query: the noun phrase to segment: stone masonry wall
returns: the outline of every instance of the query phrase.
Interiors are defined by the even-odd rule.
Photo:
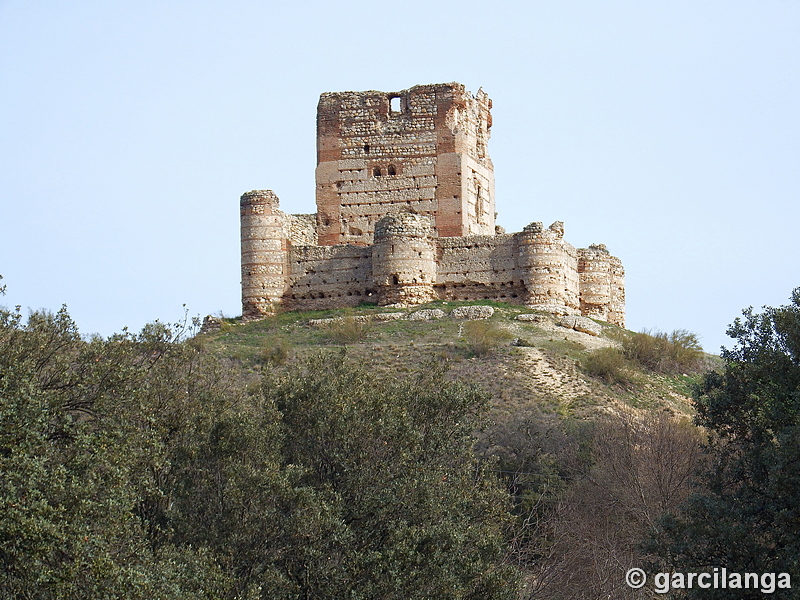
[[[512,233],[494,236],[474,236],[443,238],[437,239],[438,253],[438,266],[436,284],[437,297],[444,300],[474,300],[491,299],[521,304],[527,295],[521,278],[518,263],[518,236]]]
[[[289,255],[291,273],[283,297],[283,305],[291,309],[303,309],[307,310],[354,306],[364,302],[376,302],[377,298],[372,280],[371,248],[351,245],[331,246],[292,246]]]
[[[494,234],[495,220],[493,167],[487,153],[491,102],[481,90],[474,97],[460,84],[421,85],[395,93],[376,92],[347,92],[322,94],[318,105],[316,191],[318,214],[318,243],[323,246],[344,243],[363,245],[372,244],[375,223],[386,214],[407,210],[431,217],[439,236]]]
[[[376,224],[375,244],[369,246],[347,245],[321,246],[302,243],[311,237],[308,215],[287,215],[279,210],[277,197],[269,191],[254,191],[242,196],[243,290],[243,307],[248,309],[244,316],[253,317],[268,313],[276,303],[291,309],[319,309],[355,306],[363,302],[385,305],[414,305],[433,300],[494,300],[520,304],[561,314],[579,314],[624,326],[624,272],[621,262],[602,245],[577,250],[563,239],[563,223],[557,222],[546,229],[534,222],[519,233],[488,236],[436,237],[429,216],[405,213],[389,214]]]

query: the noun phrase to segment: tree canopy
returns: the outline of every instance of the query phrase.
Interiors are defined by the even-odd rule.
[[[691,496],[682,513],[663,519],[660,551],[674,567],[725,567],[729,571],[762,573],[785,572],[797,576],[800,565],[800,291],[799,287],[792,295],[790,304],[756,313],[750,307],[727,331],[737,341],[733,349],[723,351],[724,371],[707,374],[697,393],[697,423],[706,429],[709,435],[706,451],[712,462],[699,478],[703,487]],[[730,597],[731,590],[695,590],[697,597],[710,598]],[[763,597],[757,590],[738,590],[737,598]],[[796,591],[784,597],[798,597]]]
[[[483,425],[487,398],[477,389],[448,381],[440,369],[430,368],[404,378],[383,379],[339,355],[326,355],[279,372],[267,371],[260,386],[249,385],[231,365],[203,351],[201,345],[177,340],[174,329],[155,322],[140,332],[83,340],[66,311],[33,314],[25,321],[18,311],[2,311],[0,320],[0,595],[9,599],[157,598],[161,599],[432,598],[516,598],[519,575],[505,560],[509,502],[486,463],[473,455],[474,432]]]

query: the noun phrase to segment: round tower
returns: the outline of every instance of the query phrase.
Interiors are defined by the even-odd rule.
[[[611,295],[607,320],[611,323],[625,328],[625,272],[621,260],[614,256],[609,256],[610,274],[610,289]]]
[[[272,190],[255,190],[243,194],[240,200],[241,240],[242,313],[244,318],[258,318],[272,313],[275,304],[280,302],[287,286],[289,274],[288,257],[288,241],[284,225],[284,214],[278,210],[279,200]]]
[[[609,320],[608,315],[611,298],[611,274],[610,255],[604,244],[593,244],[589,248],[579,249],[579,257],[578,270],[580,277],[580,305],[581,315],[605,321]]]
[[[434,286],[436,275],[436,245],[433,238],[434,232],[429,218],[411,213],[398,213],[385,216],[376,223],[372,256],[373,282],[378,290],[378,305],[399,304],[410,305],[421,304],[435,299]]]
[[[551,309],[568,314],[576,314],[578,307],[577,261],[573,248],[565,243],[563,239],[564,230],[562,222],[555,222],[547,230],[543,229],[541,222],[534,222],[524,228],[519,235],[519,253],[518,264],[522,284],[527,292],[526,305]]]

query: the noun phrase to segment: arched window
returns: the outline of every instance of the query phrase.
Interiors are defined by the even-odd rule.
[[[387,171],[388,175],[392,176],[396,175],[396,170],[395,166],[390,164],[388,167]]]
[[[378,177],[379,177],[382,175],[381,170],[379,166],[375,166],[373,169],[373,176]]]

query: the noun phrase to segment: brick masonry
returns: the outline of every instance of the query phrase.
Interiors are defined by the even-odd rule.
[[[625,312],[624,271],[621,261],[600,244],[577,250],[564,240],[564,226],[559,221],[547,228],[533,222],[518,233],[504,234],[495,227],[494,177],[487,147],[491,125],[491,101],[481,89],[474,96],[458,83],[416,86],[400,92],[347,92],[322,94],[318,107],[317,124],[316,215],[289,215],[280,211],[278,197],[270,190],[251,191],[241,196],[242,300],[244,318],[258,318],[272,312],[277,304],[293,310],[354,306],[363,302],[408,306],[439,299],[460,300],[501,300],[568,315],[582,315],[624,326]]]

